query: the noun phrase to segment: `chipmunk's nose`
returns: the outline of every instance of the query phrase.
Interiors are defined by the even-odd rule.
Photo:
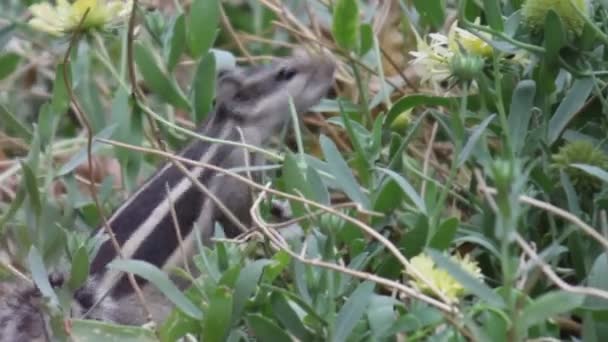
[[[314,57],[315,62],[318,66],[320,72],[329,77],[333,78],[335,72],[336,66],[336,64],[330,54],[324,53],[321,54]]]
[[[326,77],[333,77],[336,67],[336,65],[332,56],[329,52],[312,53],[303,49],[298,49],[294,51],[292,56],[292,60],[299,62],[295,62],[305,68],[314,68],[316,74],[320,74]]]

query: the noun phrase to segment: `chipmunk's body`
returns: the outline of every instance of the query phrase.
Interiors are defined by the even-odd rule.
[[[167,163],[136,191],[108,220],[125,258],[144,260],[161,268],[182,263],[184,249],[189,256],[194,238],[194,226],[201,227],[204,240],[212,235],[215,222],[220,222],[229,237],[238,234],[240,230],[218,205],[198,187],[174,163]],[[233,71],[219,78],[215,110],[197,132],[205,136],[260,146],[290,119],[290,96],[297,112],[303,112],[318,102],[327,92],[333,79],[334,66],[332,62],[319,58],[291,58],[266,66]],[[76,317],[88,312],[91,318],[129,324],[142,324],[146,319],[134,299],[134,292],[126,276],[107,269],[106,265],[118,256],[111,243],[107,239],[92,262],[89,280],[75,295]],[[46,339],[45,323],[35,303],[38,293],[32,289],[18,291],[0,284],[0,341],[30,341],[36,338]],[[237,180],[202,167],[184,165],[191,177],[195,178],[231,211],[246,226],[250,224],[249,211],[251,200],[248,186]],[[260,156],[233,145],[196,140],[181,152],[182,157],[227,168],[260,164]],[[162,319],[170,309],[160,295],[138,278],[146,294],[146,300],[157,319]],[[180,248],[176,229],[180,230],[184,243]],[[172,204],[175,210],[178,228],[171,213]],[[103,228],[99,228],[98,235],[104,234]]]

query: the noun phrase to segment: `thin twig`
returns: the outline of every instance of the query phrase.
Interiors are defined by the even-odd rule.
[[[380,47],[380,50],[382,54],[392,67],[397,71],[399,75],[402,79],[405,84],[410,87],[413,91],[417,92],[418,90],[418,86],[407,77],[403,71],[386,51],[384,48]]]
[[[551,268],[548,264],[543,261],[541,257],[537,254],[531,246],[530,247],[520,234],[516,233],[515,236],[516,241],[525,253],[538,264],[542,272],[548,277],[561,289],[568,292],[592,296],[604,299],[608,299],[608,292],[597,288],[590,287],[572,286],[561,279]]]
[[[24,274],[16,268],[10,264],[0,261],[0,266],[1,266],[7,270],[13,275],[22,280],[26,282],[30,285],[34,285],[34,282]]]
[[[305,117],[303,120],[305,123],[310,124],[323,128],[327,130],[327,132],[336,143],[341,151],[349,152],[353,151],[351,147],[340,135],[335,127],[331,124],[326,121],[324,116],[320,113],[315,113],[317,118]]]
[[[222,24],[236,44],[239,49],[246,58],[248,59],[249,63],[253,64],[253,60],[251,55],[245,47],[236,33],[232,26],[229,19],[226,14],[223,6],[220,1],[219,5],[220,13],[220,19]]]
[[[519,201],[547,211],[552,213],[578,226],[584,232],[601,244],[605,249],[608,248],[608,241],[595,229],[587,224],[575,215],[565,210],[546,202],[535,199],[525,195],[519,195]],[[496,189],[490,188],[482,188],[480,185],[480,190],[487,192],[493,195],[497,193]]]
[[[297,44],[270,39],[250,34],[246,33],[239,33],[239,36],[244,40],[265,43],[271,45],[293,49],[295,49],[298,47]],[[250,57],[246,57],[249,58],[258,58],[261,56],[252,56]]]
[[[169,205],[170,211],[172,218],[177,239],[178,239],[180,252],[182,254],[183,262],[185,268],[187,273],[191,275],[192,274],[189,268],[188,257],[186,252],[184,249],[184,243],[183,238],[181,233],[181,229],[175,208],[173,200],[171,197],[171,193],[169,185],[165,183],[166,187],[166,194]]]
[[[256,223],[262,230],[265,234],[276,246],[301,262],[311,265],[325,268],[340,272],[364,280],[368,280],[387,287],[396,289],[407,296],[421,300],[447,313],[454,314],[459,313],[456,307],[448,305],[433,298],[420,293],[415,290],[400,283],[370,273],[353,270],[336,264],[330,263],[320,260],[314,260],[308,259],[290,249],[280,235],[276,232],[272,232],[259,216],[257,209],[266,192],[265,191],[271,190],[267,185],[264,190],[258,197],[254,203],[250,211],[252,217]]]
[[[306,220],[319,216],[326,212],[322,210],[318,210],[313,212],[278,223],[266,223],[268,227],[276,229],[288,226]],[[347,202],[334,205],[331,207],[335,210],[349,208],[357,208],[365,215],[380,217],[384,216],[384,214],[371,211],[367,211],[361,208],[358,203],[352,202]]]
[[[84,125],[87,132],[87,158],[89,171],[90,183],[89,187],[93,200],[101,218],[105,230],[108,235],[113,246],[118,256],[122,258],[120,246],[109,224],[101,206],[94,183],[93,177],[94,173],[94,167],[92,155],[92,142],[94,134],[88,118],[85,114],[75,96],[72,87],[71,81],[68,74],[68,70],[70,63],[70,54],[81,33],[80,28],[88,14],[90,9],[87,9],[80,21],[77,29],[72,36],[63,60],[63,76],[68,96],[75,109],[75,113],[79,119]],[[132,274],[128,274],[128,279],[134,290],[147,316],[148,321],[152,321],[152,317],[146,304],[142,293]]]

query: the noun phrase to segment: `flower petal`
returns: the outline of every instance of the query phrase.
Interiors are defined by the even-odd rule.
[[[28,23],[31,27],[39,31],[45,32],[51,34],[51,35],[60,36],[63,34],[62,30],[58,27],[50,24],[46,21],[40,18],[32,18]]]

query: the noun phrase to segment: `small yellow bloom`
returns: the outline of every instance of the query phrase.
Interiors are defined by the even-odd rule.
[[[465,290],[462,285],[444,270],[438,269],[431,258],[424,253],[410,259],[411,266],[416,269],[420,274],[446,297],[453,301],[457,301],[459,297],[465,294]],[[469,256],[462,257],[455,255],[450,258],[456,263],[475,278],[482,279],[483,277],[477,263],[469,258]],[[410,274],[414,278],[410,283],[417,289],[424,293],[432,295],[434,294],[430,287],[420,279],[414,275]]]
[[[125,1],[117,0],[77,0],[73,3],[70,3],[66,0],[57,0],[55,7],[48,2],[31,5],[29,9],[33,16],[29,23],[32,28],[57,36],[60,36],[75,31],[78,27],[85,13],[87,14],[85,19],[79,29],[86,30],[101,29],[109,25],[117,22],[126,17],[130,12],[132,0]]]
[[[448,42],[449,48],[452,52],[457,53],[461,47],[469,54],[481,57],[490,57],[493,52],[493,48],[482,39],[468,31],[457,26],[457,21],[455,21],[450,28],[448,35]],[[479,33],[487,38],[491,38],[487,34]]]

